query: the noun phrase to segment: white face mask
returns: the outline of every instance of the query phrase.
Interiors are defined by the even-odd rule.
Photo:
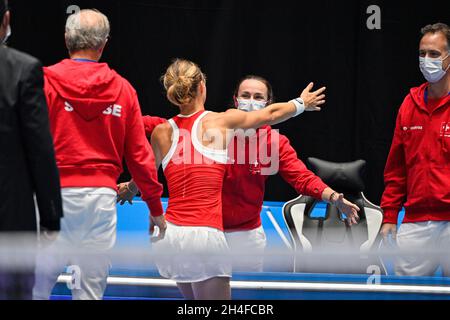
[[[258,101],[251,99],[237,99],[238,104],[237,108],[240,110],[249,112],[251,111],[255,111],[263,109],[267,104],[267,101]]]
[[[8,39],[11,35],[11,28],[9,24],[6,31],[6,34],[3,40],[2,39],[2,44],[5,44]]]
[[[423,75],[428,82],[432,83],[436,83],[442,79],[445,75],[450,66],[445,70],[443,70],[443,61],[449,57],[450,53],[443,59],[437,58],[419,57],[419,61],[420,69]]]

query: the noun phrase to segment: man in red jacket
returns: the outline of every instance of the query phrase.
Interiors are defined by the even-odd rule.
[[[67,18],[65,38],[70,57],[53,66],[45,68],[45,90],[49,108],[49,116],[56,154],[56,160],[60,172],[64,212],[64,218],[61,222],[61,232],[54,246],[41,253],[36,268],[37,279],[33,294],[35,299],[48,299],[58,276],[66,264],[72,264],[80,285],[72,290],[73,299],[102,299],[110,266],[106,252],[114,246],[116,235],[116,213],[117,181],[122,170],[123,157],[150,210],[152,223],[157,225],[164,234],[165,223],[161,201],[162,187],[157,178],[153,153],[145,135],[141,112],[136,92],[132,86],[105,63],[98,63],[108,39],[110,29],[107,17],[95,10],[82,10]],[[71,251],[86,253],[82,257]]]
[[[419,253],[415,255],[401,254],[397,259],[395,269],[397,275],[432,276],[440,265],[445,276],[450,276],[450,261],[448,251],[450,244],[450,75],[450,27],[444,24],[438,23],[423,28],[419,49],[420,69],[428,82],[411,90],[401,106],[398,113],[394,135],[384,174],[385,188],[382,198],[381,205],[384,212],[384,222],[381,232],[385,240],[391,233],[400,249]],[[405,217],[398,231],[397,226],[398,213],[404,204],[405,210]],[[424,257],[423,252],[431,255]]]

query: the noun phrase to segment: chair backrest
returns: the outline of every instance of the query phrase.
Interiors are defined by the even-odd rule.
[[[348,226],[345,219],[335,206],[329,205],[308,196],[300,196],[286,203],[283,208],[284,217],[294,240],[295,252],[304,254],[297,256],[294,268],[296,272],[321,272],[344,273],[366,273],[369,266],[379,267],[381,273],[385,274],[385,269],[383,263],[374,253],[380,243],[379,231],[381,227],[383,215],[381,209],[367,200],[363,193],[364,185],[362,176],[365,168],[365,161],[361,160],[345,163],[335,163],[309,157],[308,162],[313,172],[317,175],[328,185],[335,190],[343,193],[348,200],[356,204],[360,208],[359,215],[360,219],[358,225]],[[314,253],[308,256],[303,253]],[[321,251],[325,255],[320,255]],[[334,255],[329,255],[330,251]]]

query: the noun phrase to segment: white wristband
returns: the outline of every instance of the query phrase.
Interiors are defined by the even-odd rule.
[[[294,103],[294,104],[296,108],[296,112],[293,117],[295,117],[299,115],[305,111],[305,107],[304,102],[301,98],[297,98],[290,101],[290,102]]]

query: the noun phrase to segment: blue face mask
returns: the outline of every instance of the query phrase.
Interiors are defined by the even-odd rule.
[[[238,104],[237,108],[240,110],[248,112],[260,110],[264,108],[267,104],[267,101],[258,101],[251,99],[237,99]]]
[[[450,53],[443,59],[439,58],[435,58],[421,57],[419,59],[420,65],[420,69],[426,80],[431,83],[436,83],[440,81],[445,75],[450,66],[445,70],[443,70],[443,61],[449,57]]]

